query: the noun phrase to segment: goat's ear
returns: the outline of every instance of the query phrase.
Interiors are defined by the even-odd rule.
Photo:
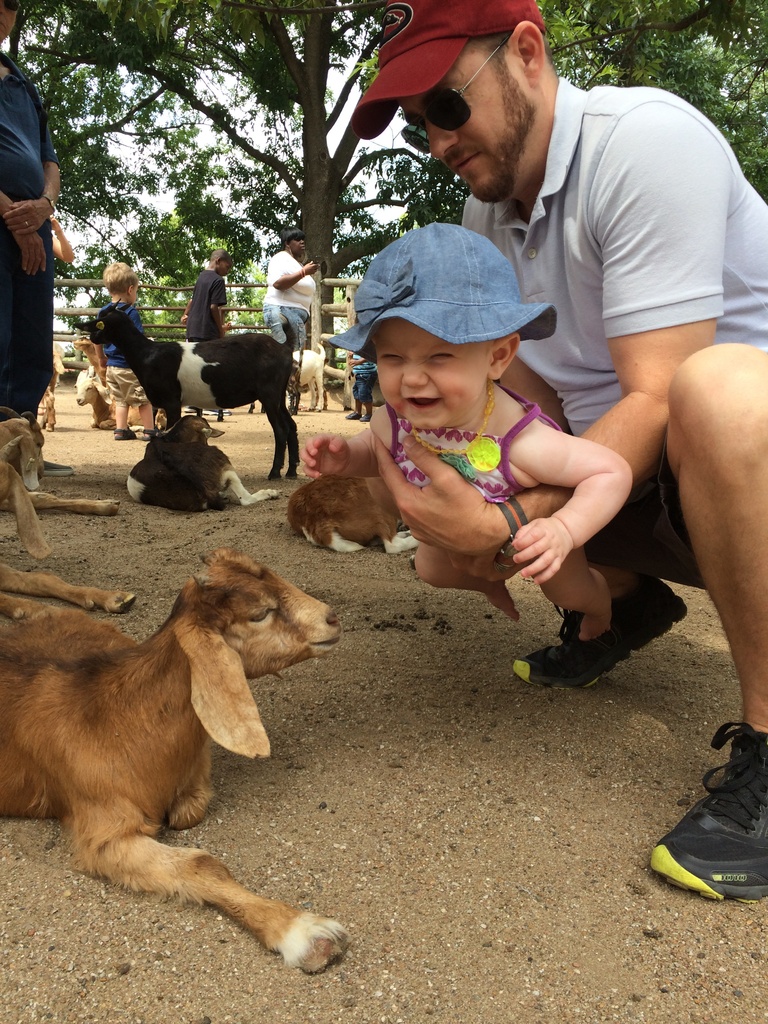
[[[270,744],[245,676],[240,658],[219,635],[196,627],[176,630],[177,639],[190,664],[192,705],[201,723],[210,737],[228,750],[247,756],[270,756]]]

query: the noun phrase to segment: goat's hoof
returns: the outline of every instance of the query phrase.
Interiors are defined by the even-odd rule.
[[[280,479],[281,475],[280,471],[276,471],[272,470],[268,476],[268,480]]]
[[[316,973],[321,971],[343,955],[349,945],[349,935],[338,922],[303,912],[294,922],[281,945],[280,951],[289,966],[297,966],[307,973]]]
[[[297,471],[295,467],[288,469],[286,473],[286,479],[297,479]]]
[[[122,614],[128,611],[132,607],[136,600],[136,594],[122,592],[113,595],[106,603],[105,610],[114,614]]]

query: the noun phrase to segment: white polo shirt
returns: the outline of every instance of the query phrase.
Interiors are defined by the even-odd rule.
[[[602,87],[585,92],[560,79],[544,183],[528,224],[518,217],[515,203],[488,204],[469,198],[462,223],[492,240],[515,267],[523,300],[555,303],[559,321],[553,338],[521,343],[520,358],[558,391],[572,430],[579,435],[621,398],[606,339],[718,317],[716,342],[740,341],[768,349],[768,207],[745,178],[730,147],[712,123],[682,99],[659,89]]]

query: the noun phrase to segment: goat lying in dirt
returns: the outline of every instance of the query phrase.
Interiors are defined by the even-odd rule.
[[[91,427],[95,429],[110,430],[114,429],[116,425],[115,413],[109,389],[90,368],[80,371],[76,380],[75,391],[77,405],[81,407],[90,404],[92,411]]]
[[[223,863],[199,848],[162,846],[155,838],[164,822],[179,831],[201,823],[211,797],[209,736],[229,750],[251,757],[269,755],[269,742],[246,680],[328,653],[340,639],[342,629],[333,610],[294,587],[267,568],[230,549],[219,549],[207,557],[207,571],[186,583],[165,623],[154,636],[139,645],[107,623],[95,621],[76,611],[49,609],[38,619],[0,631],[0,814],[25,817],[57,817],[71,830],[76,864],[87,872],[136,889],[214,905],[249,929],[266,948],[280,952],[288,964],[310,972],[321,970],[344,950],[348,936],[338,923],[259,896],[239,885]]]
[[[407,530],[398,532],[398,520],[395,514],[375,503],[371,497],[365,480],[361,478],[343,478],[327,474],[304,484],[291,494],[287,508],[287,520],[294,532],[305,537],[312,544],[329,548],[338,552],[352,552],[380,539],[387,553],[398,553],[418,547],[418,543]]]
[[[37,558],[43,557],[51,552],[41,535],[34,509],[53,510],[105,516],[115,515],[119,508],[119,502],[98,499],[60,498],[37,490],[44,465],[42,455],[44,436],[42,429],[30,412],[19,416],[7,407],[0,407],[0,412],[13,417],[0,422],[0,464],[3,468],[0,483],[0,509],[14,512],[20,537],[26,549]]]
[[[44,468],[42,449],[44,442],[44,431],[31,411],[20,414],[9,408],[0,406],[0,414],[9,417],[0,422],[0,448],[4,448],[13,438],[18,439],[18,443],[11,449],[7,449],[5,460],[14,467],[22,479],[26,488],[31,491],[37,491]]]
[[[208,445],[208,438],[222,436],[224,432],[211,426],[205,418],[189,415],[180,420],[166,433],[150,440],[143,457],[130,471],[127,482],[128,492],[135,501],[181,511],[223,510],[230,499],[242,505],[248,505],[279,496],[279,492],[272,489],[263,489],[251,494],[243,485],[228,458],[218,447]]]
[[[43,558],[52,552],[42,532],[34,506],[112,515],[117,511],[118,503],[106,501],[88,501],[84,499],[60,499],[42,492],[28,493],[20,476],[6,458],[9,450],[19,445],[19,437],[14,437],[0,451],[0,509],[10,511],[15,515],[17,532],[22,545],[34,558]],[[39,572],[19,572],[0,562],[0,591],[32,596],[57,598],[90,610],[97,607],[109,612],[120,613],[128,610],[135,601],[135,595],[122,591],[106,591],[95,588],[71,585],[51,574]],[[35,616],[44,610],[44,606],[19,598],[10,598],[7,593],[0,593],[0,614],[15,619]]]

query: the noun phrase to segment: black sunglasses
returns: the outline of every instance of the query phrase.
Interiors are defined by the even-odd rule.
[[[19,8],[19,0],[2,0],[3,3],[6,10],[13,12],[17,11]]]
[[[446,88],[437,93],[427,105],[422,116],[413,123],[406,126],[400,133],[407,143],[419,152],[429,154],[430,147],[426,124],[427,120],[436,127],[448,131],[453,131],[463,126],[471,117],[471,109],[464,98],[464,94],[475,79],[490,61],[506,44],[511,37],[511,32],[502,41],[489,55],[461,89]]]

